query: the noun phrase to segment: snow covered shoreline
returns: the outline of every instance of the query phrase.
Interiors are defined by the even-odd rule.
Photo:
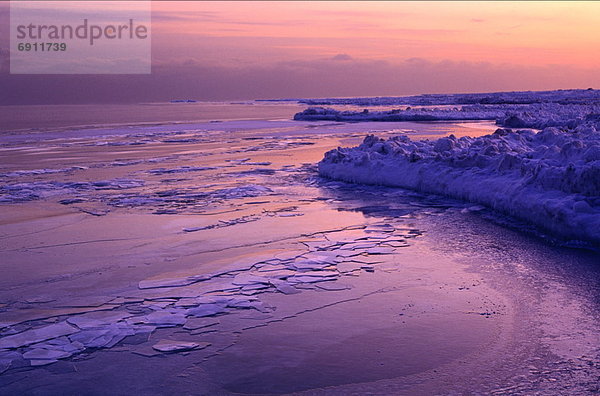
[[[365,98],[312,100],[304,103],[338,105],[342,104],[369,105],[407,104],[412,105],[465,105],[452,108],[406,108],[397,110],[352,112],[323,108],[310,108],[295,116],[295,120],[378,121],[495,119],[498,125],[506,127],[490,135],[475,138],[450,136],[436,140],[412,141],[406,136],[397,136],[384,140],[372,135],[366,137],[360,146],[352,148],[339,148],[328,152],[318,166],[320,176],[348,182],[392,186],[447,196],[486,206],[498,211],[532,223],[560,237],[600,245],[600,90],[587,89],[538,92],[512,92],[481,94],[427,95],[398,98]],[[512,130],[507,128],[534,128],[542,131],[537,133],[529,129]]]
[[[524,128],[543,129],[547,127],[556,127],[573,129],[582,124],[596,124],[600,122],[600,104],[585,105],[581,104],[575,104],[563,105],[554,103],[544,104],[535,104],[526,105],[473,105],[450,108],[411,108],[382,111],[371,111],[367,109],[360,112],[356,111],[341,111],[329,108],[317,107],[311,107],[295,115],[294,120],[301,121],[371,122],[440,121],[458,121],[495,120],[497,125],[509,128]]]
[[[407,136],[398,136],[385,140],[369,135],[360,146],[352,148],[339,148],[328,152],[318,166],[320,176],[348,182],[392,186],[443,195],[483,205],[532,223],[564,238],[585,241],[600,245],[600,131],[600,126],[586,122],[570,132],[549,127],[538,133],[528,130],[499,129],[493,134],[476,138],[464,137],[458,139],[452,136],[432,141],[411,141]]]
[[[498,125],[510,128],[530,128],[541,129],[552,126],[572,129],[585,122],[597,123],[600,119],[600,91],[591,89],[585,90],[568,90],[533,92],[507,92],[476,94],[423,95],[407,97],[345,98],[327,99],[307,99],[298,101],[312,106],[337,105],[369,106],[372,108],[361,111],[345,111],[323,107],[310,107],[294,115],[295,121],[315,121],[320,120],[344,122],[378,121],[380,122],[423,121],[495,120]],[[382,111],[373,110],[378,106],[392,106],[399,105],[398,109]],[[428,106],[414,108],[409,106]],[[445,106],[439,108],[433,106]]]
[[[386,111],[370,111],[366,109],[362,112],[350,111],[339,111],[334,109],[321,107],[311,107],[295,115],[293,120],[312,121],[347,121],[351,122],[370,121],[388,122],[413,121],[453,121],[476,120],[494,120],[506,115],[505,109],[489,108],[484,108],[480,106],[465,106],[461,108],[445,109],[429,109],[425,108],[413,109],[401,109]]]

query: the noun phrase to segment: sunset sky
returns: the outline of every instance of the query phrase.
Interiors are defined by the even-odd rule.
[[[152,53],[153,73],[149,76],[8,76],[5,60],[0,82],[13,92],[1,103],[51,102],[168,100],[181,97],[205,100],[306,97],[397,95],[425,93],[600,87],[600,2],[473,2],[169,2],[152,2]],[[0,54],[7,56],[7,40],[3,37]],[[5,2],[0,10],[3,18],[7,18],[8,10]],[[7,37],[6,27],[0,33]]]

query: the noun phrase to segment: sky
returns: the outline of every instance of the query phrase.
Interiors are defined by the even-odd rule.
[[[230,100],[264,98],[276,98],[403,95],[425,93],[478,92],[600,87],[600,1],[520,1],[413,2],[405,1],[366,2],[270,1],[265,2],[203,1],[152,1],[152,73],[148,75],[10,75],[8,71],[8,7],[6,2],[0,3],[0,104],[126,102],[161,101],[182,98],[202,100]],[[82,8],[95,6],[93,2],[80,2]],[[126,15],[128,3],[121,3],[122,11]],[[120,3],[111,2],[111,8],[118,8]],[[106,3],[96,3],[96,7],[106,7]]]

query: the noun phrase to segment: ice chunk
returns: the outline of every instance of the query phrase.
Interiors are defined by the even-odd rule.
[[[14,361],[18,361],[18,360],[22,359],[22,354],[14,351],[0,351],[0,374],[9,369]]]
[[[337,271],[311,271],[307,272],[303,272],[298,275],[293,276],[288,278],[287,281],[290,283],[309,283],[318,282],[335,279],[340,275]]]
[[[236,298],[231,299],[228,304],[228,307],[235,308],[249,309],[252,308],[257,310],[261,312],[269,312],[272,310],[271,307],[267,306],[261,302],[254,298],[249,299],[247,298]]]
[[[346,244],[340,249],[344,250],[362,250],[376,247],[378,244],[374,242],[361,242],[363,243],[357,242],[359,243],[354,243]]]
[[[59,322],[61,323],[54,324],[40,328],[30,330],[14,335],[4,337],[0,339],[0,348],[16,348],[33,344],[47,340],[75,333],[79,331],[77,328],[72,326],[65,322]]]
[[[293,286],[291,285],[287,282],[281,280],[271,279],[271,284],[279,291],[285,294],[296,294],[302,292]]]
[[[48,349],[36,348],[37,349],[32,349],[24,353],[23,356],[25,359],[34,360],[55,360],[69,357],[72,355],[71,353]]]
[[[343,259],[344,258],[355,256],[361,254],[361,252],[360,251],[356,251],[349,249],[348,250],[342,249],[338,249],[340,250],[335,250],[336,256],[340,256],[336,258],[336,261],[341,258]]]
[[[115,324],[111,325],[98,328],[93,328],[84,330],[68,337],[73,342],[79,342],[87,348],[109,348],[115,345],[124,339],[124,338],[135,334],[135,332],[132,327],[124,324]]]
[[[269,279],[264,277],[251,274],[247,273],[240,273],[234,277],[232,283],[235,285],[240,285],[240,286],[256,284],[269,284]]]
[[[95,312],[82,315],[72,316],[67,319],[67,322],[76,326],[81,329],[84,329],[98,327],[108,324],[117,322],[128,317],[132,317],[132,314],[127,312],[121,311],[112,312],[108,311],[106,312]]]
[[[180,341],[164,339],[153,345],[154,349],[161,352],[179,352],[192,350],[197,349],[203,349],[211,345],[211,343],[205,342],[196,343],[194,342]]]
[[[292,251],[287,251],[281,252],[276,254],[275,257],[276,258],[283,261],[288,260],[294,259],[307,251],[303,250],[294,250]]]
[[[264,284],[260,283],[262,284],[256,284],[246,285],[241,288],[242,293],[243,292],[254,291],[264,290],[269,288],[271,286],[268,284]]]
[[[301,260],[296,260],[293,265],[296,269],[301,270],[314,270],[323,269],[331,265],[331,263],[327,262],[319,262],[311,260],[305,260],[299,259]]]
[[[337,264],[336,269],[337,267],[337,270],[343,273],[345,273],[355,271],[361,269],[362,264],[361,263],[353,262],[344,262]]]
[[[294,267],[300,270],[308,270],[323,269],[329,266],[334,263],[337,253],[335,252],[323,251],[319,251],[315,252],[308,253],[296,259],[293,264]]]
[[[283,269],[272,269],[274,270],[263,269],[259,270],[262,272],[268,277],[270,281],[274,278],[285,278],[296,274],[296,271],[282,268]]]
[[[202,317],[213,316],[222,313],[226,312],[226,305],[222,304],[202,304],[195,308],[188,309],[186,314],[200,318]]]
[[[173,313],[165,311],[159,311],[148,314],[140,320],[144,323],[155,325],[158,327],[170,327],[174,326],[183,325],[186,321],[184,313]]]
[[[281,217],[295,217],[302,216],[305,214],[297,212],[293,213],[288,212],[286,213],[278,213],[278,216]]]

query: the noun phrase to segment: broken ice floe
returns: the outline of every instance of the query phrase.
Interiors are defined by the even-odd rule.
[[[130,313],[122,311],[101,311],[69,317],[67,320],[68,323],[74,325],[83,330],[86,329],[100,327],[119,321],[132,316]]]
[[[59,358],[60,360],[72,356],[72,354],[64,351],[52,349],[36,348],[38,349],[31,349],[24,353],[22,357],[25,359],[31,360],[30,361],[31,366],[41,366],[57,362]]]
[[[298,249],[267,254],[251,259],[243,259],[224,266],[217,272],[159,278],[140,281],[138,295],[117,298],[105,296],[61,303],[43,299],[31,299],[55,304],[59,309],[56,323],[22,322],[18,324],[8,324],[0,332],[0,373],[9,369],[14,362],[28,361],[31,366],[47,365],[86,351],[123,345],[145,344],[131,351],[146,356],[155,356],[161,353],[174,353],[209,348],[211,344],[202,340],[184,341],[163,339],[147,347],[149,335],[167,328],[178,328],[196,336],[219,330],[223,325],[222,317],[243,311],[248,313],[239,317],[259,321],[269,321],[275,308],[264,303],[259,297],[261,293],[297,294],[305,290],[319,290],[323,292],[337,292],[349,289],[351,286],[338,282],[341,277],[375,271],[382,259],[371,259],[394,253],[395,249],[390,243],[400,243],[402,247],[406,240],[415,236],[414,230],[397,227],[387,221],[366,226],[348,227],[343,237],[337,235],[340,230],[324,232],[302,238]],[[68,310],[87,309],[97,310],[71,315]],[[110,303],[110,308],[106,310],[106,303]]]
[[[154,213],[159,214],[176,214],[185,211],[203,210],[210,205],[230,200],[270,195],[274,195],[274,191],[267,187],[259,185],[250,184],[233,187],[210,190],[203,190],[193,187],[178,188],[167,190],[158,191],[151,193],[134,193],[115,195],[107,197],[107,203],[112,206],[119,207],[143,207],[158,208]]]
[[[186,322],[186,314],[183,312],[156,311],[155,311],[140,319],[140,323],[145,323],[159,327],[168,327],[182,325]]]
[[[78,342],[87,348],[111,348],[128,336],[134,335],[135,331],[132,326],[125,323],[116,323],[97,328],[89,328],[68,336],[72,342]]]
[[[161,168],[149,170],[148,173],[155,175],[173,174],[178,173],[197,172],[217,169],[214,167],[200,167],[184,166],[169,169],[165,168]]]
[[[64,322],[53,324],[43,327],[26,331],[21,333],[0,338],[0,349],[4,348],[6,349],[17,348],[33,344],[55,338],[76,333],[78,329]]]
[[[130,179],[114,179],[92,182],[35,182],[6,184],[0,186],[0,202],[7,203],[11,203],[22,202],[46,198],[53,196],[71,194],[76,194],[82,192],[98,190],[116,190],[129,189],[143,186],[145,181]]]
[[[187,310],[187,314],[194,317],[201,318],[215,315],[226,312],[227,304],[220,304],[216,303],[214,304],[203,304],[191,309]]]
[[[42,169],[24,170],[13,171],[5,173],[0,174],[0,177],[17,177],[35,175],[43,175],[59,173],[66,173],[75,171],[88,169],[88,167],[80,166],[73,166],[73,167],[58,169],[45,169],[47,168]]]

